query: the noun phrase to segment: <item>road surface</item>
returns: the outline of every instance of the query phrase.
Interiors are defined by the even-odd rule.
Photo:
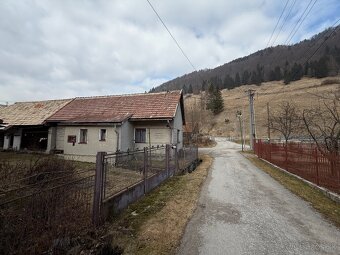
[[[215,159],[208,177],[202,189],[198,207],[187,226],[178,251],[178,255],[203,254],[230,254],[234,255],[241,254],[330,254],[340,254],[340,230],[327,221],[307,203],[286,189],[268,175],[257,168],[238,153],[240,146],[234,143],[229,142],[219,137],[217,147],[202,150],[212,155]]]

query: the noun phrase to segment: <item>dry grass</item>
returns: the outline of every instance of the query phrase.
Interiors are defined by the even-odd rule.
[[[203,161],[193,173],[185,175],[173,177],[161,185],[145,197],[136,203],[132,205],[122,214],[118,218],[114,218],[108,228],[113,236],[113,246],[121,246],[124,250],[124,254],[174,254],[188,221],[195,210],[202,184],[208,174],[208,170],[212,162],[212,157],[205,155],[200,157]]]
[[[255,89],[256,92],[254,105],[256,116],[257,137],[267,137],[267,102],[272,110],[280,103],[289,100],[295,103],[300,110],[314,106],[317,99],[313,94],[317,94],[334,91],[339,87],[338,81],[340,77],[333,77],[331,78],[316,79],[314,78],[304,78],[286,85],[281,81],[265,82],[261,86],[251,85],[246,85],[230,90],[223,90],[222,94],[224,101],[225,108],[223,112],[215,116],[207,111],[199,111],[201,99],[201,95],[194,95],[185,98],[185,106],[189,120],[192,115],[195,120],[201,120],[200,127],[201,132],[217,136],[240,137],[238,118],[236,116],[237,110],[241,110],[243,114],[245,134],[247,136],[249,132],[249,104],[247,94],[244,92],[249,89]],[[192,109],[196,109],[196,112],[192,113]]]
[[[288,189],[308,202],[318,211],[331,221],[338,227],[340,227],[340,205],[335,202],[326,196],[320,191],[308,185],[302,181],[290,175],[257,158],[254,154],[248,153],[244,153],[245,156],[255,165],[260,169],[261,169]]]

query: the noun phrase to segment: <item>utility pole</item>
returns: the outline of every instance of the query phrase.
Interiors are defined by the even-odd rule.
[[[236,116],[239,120],[240,129],[241,143],[242,147],[242,151],[244,151],[244,146],[243,133],[243,129],[242,116],[242,112],[238,110],[236,114]]]
[[[267,129],[268,135],[269,143],[271,139],[270,132],[270,117],[269,106],[269,102],[267,102],[267,123],[268,127],[267,125],[268,131]]]
[[[254,100],[255,90],[250,89],[246,92],[248,92],[249,100],[250,118],[250,147],[252,151],[254,148],[254,140],[256,137],[255,121],[254,108],[253,102]]]

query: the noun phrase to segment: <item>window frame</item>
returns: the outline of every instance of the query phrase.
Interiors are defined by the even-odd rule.
[[[79,140],[79,144],[87,144],[88,140],[88,129],[80,129]],[[82,136],[82,132],[84,132],[85,130],[85,135],[86,136]],[[85,139],[85,140],[84,142],[82,138],[84,137]]]
[[[76,143],[77,139],[77,136],[75,135],[68,135],[67,138],[67,143],[73,143],[71,144]]]
[[[100,129],[99,130],[99,141],[106,141],[107,131],[107,129],[102,128]],[[103,139],[103,135],[104,133],[104,137]]]
[[[135,143],[146,143],[146,128],[135,128],[135,133],[134,131],[135,135],[134,133],[135,137]],[[138,135],[137,133],[138,131],[142,133]],[[144,135],[144,139],[139,139],[142,138],[142,135]]]

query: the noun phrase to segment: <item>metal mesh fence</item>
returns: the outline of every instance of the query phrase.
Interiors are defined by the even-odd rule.
[[[144,159],[145,155],[143,150],[139,150],[135,151],[119,152],[113,154],[109,154],[105,155],[104,160],[104,186],[103,191],[104,195],[103,198],[105,199],[112,196],[117,193],[143,180],[144,163]]]
[[[53,249],[53,244],[66,237],[69,238],[87,228],[91,225],[91,218],[93,197],[94,175],[87,174],[87,176],[70,177],[51,179],[47,181],[24,186],[5,192],[1,193],[0,202],[0,250],[5,251],[9,254],[40,254],[52,249],[55,254],[59,254],[58,249],[56,244]],[[69,182],[64,182],[66,178]]]

